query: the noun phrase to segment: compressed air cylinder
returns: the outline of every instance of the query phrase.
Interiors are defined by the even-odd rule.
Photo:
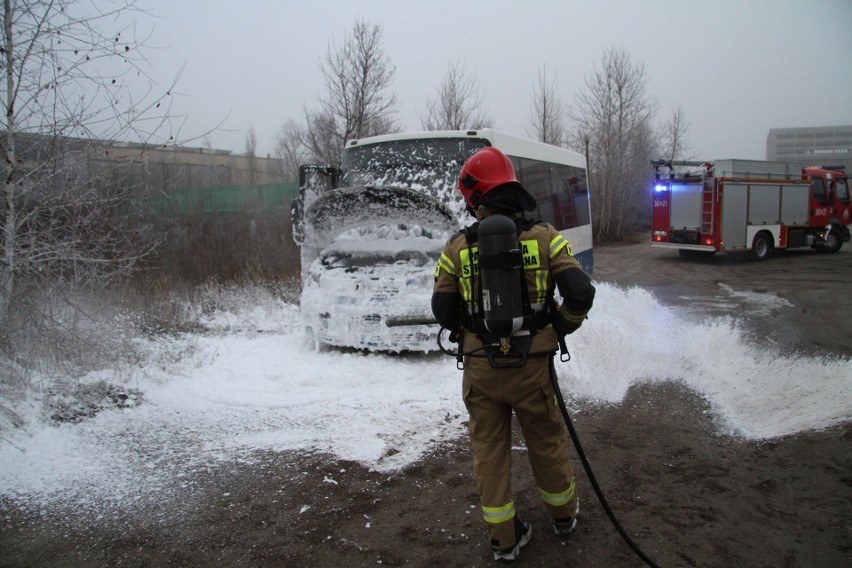
[[[479,250],[478,259],[482,296],[482,307],[486,329],[498,337],[509,337],[521,329],[523,322],[523,303],[521,283],[522,257],[518,244],[515,223],[508,217],[501,215],[492,215],[479,222],[478,239]]]

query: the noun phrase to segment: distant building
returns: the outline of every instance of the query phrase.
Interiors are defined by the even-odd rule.
[[[775,161],[797,162],[806,165],[845,165],[852,168],[852,125],[844,126],[789,128],[771,129],[768,134],[766,144],[766,160]]]
[[[254,210],[272,211],[289,210],[291,202],[298,196],[298,182],[285,182],[280,160],[275,158],[233,154],[229,151],[208,148],[156,145],[34,135],[25,133],[16,135],[16,157],[20,161],[15,175],[32,183],[85,187],[90,183],[127,188],[129,195],[148,204],[154,210],[188,213],[200,212],[225,213]]]

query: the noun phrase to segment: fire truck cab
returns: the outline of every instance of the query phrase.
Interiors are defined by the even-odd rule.
[[[676,249],[682,254],[708,254],[742,251],[750,252],[755,259],[765,259],[775,250],[809,246],[820,252],[837,252],[850,238],[849,224],[852,211],[847,177],[842,167],[804,167],[800,164],[749,160],[719,160],[712,162],[689,162],[653,161],[654,172],[651,246]]]
[[[852,221],[852,198],[849,187],[848,176],[845,171],[845,167],[841,165],[827,165],[825,166],[808,166],[803,169],[803,173],[810,178],[812,191],[815,200],[821,205],[828,208],[829,222],[836,223],[848,227]]]

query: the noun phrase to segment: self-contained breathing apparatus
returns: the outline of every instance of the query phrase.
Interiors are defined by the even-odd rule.
[[[495,214],[466,229],[464,233],[470,253],[468,257],[470,275],[478,276],[478,300],[469,307],[461,325],[473,333],[482,341],[484,354],[493,368],[524,366],[530,352],[533,336],[548,324],[553,324],[556,329],[563,361],[570,359],[559,324],[552,295],[548,297],[545,305],[538,310],[531,306],[524,269],[524,260],[517,233],[530,227],[534,222],[523,219],[512,219],[504,215]],[[460,343],[456,355],[459,368],[463,368],[463,357],[474,352],[464,352],[459,332],[451,333],[450,340]]]

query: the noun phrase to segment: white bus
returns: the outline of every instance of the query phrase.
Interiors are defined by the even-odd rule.
[[[574,255],[590,275],[593,270],[591,211],[585,159],[580,153],[489,129],[465,131],[435,131],[384,135],[347,142],[339,168],[326,166],[303,166],[299,200],[294,205],[294,235],[302,250],[302,286],[301,309],[307,331],[315,343],[380,351],[436,351],[438,325],[414,325],[390,328],[384,324],[390,319],[426,322],[431,319],[430,303],[435,264],[449,236],[473,221],[456,186],[459,172],[467,158],[482,147],[495,146],[511,158],[519,181],[537,201],[537,209],[526,215],[550,223],[570,241]]]

